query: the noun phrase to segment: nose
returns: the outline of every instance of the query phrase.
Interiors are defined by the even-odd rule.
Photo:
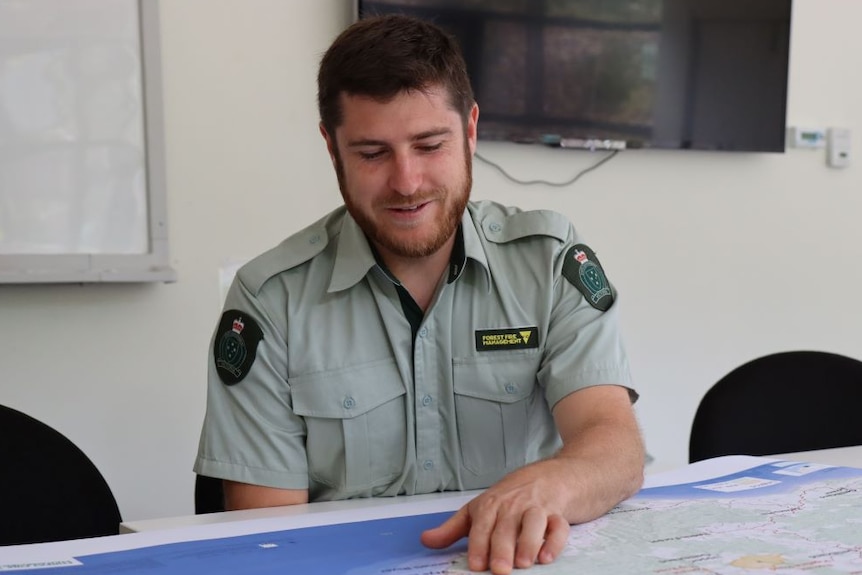
[[[421,162],[417,159],[406,153],[404,154],[393,154],[389,183],[391,189],[402,195],[408,196],[412,195],[419,190],[422,182],[422,173]]]

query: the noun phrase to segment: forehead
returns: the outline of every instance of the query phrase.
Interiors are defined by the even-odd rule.
[[[366,138],[385,139],[419,133],[433,129],[448,128],[454,129],[460,124],[460,115],[451,107],[447,92],[442,88],[433,87],[422,91],[417,90],[400,92],[390,99],[382,100],[368,96],[342,93],[340,99],[343,120],[337,130],[351,138]]]

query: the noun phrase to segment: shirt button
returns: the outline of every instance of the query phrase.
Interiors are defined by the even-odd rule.
[[[309,239],[309,243],[311,244],[315,244],[319,242],[320,240],[320,236],[318,235],[314,235]]]
[[[423,463],[423,469],[429,472],[432,468],[433,470],[434,465],[433,461],[429,460],[425,460]]]
[[[422,405],[425,406],[429,406],[432,402],[433,401],[431,396],[426,394],[422,399]]]
[[[355,401],[352,397],[348,396],[343,401],[343,407],[346,409],[352,409],[356,405]]]
[[[427,336],[428,331],[426,327],[423,327],[419,330],[418,335],[423,338]]]
[[[501,224],[494,222],[489,225],[489,229],[493,232],[499,232],[503,229],[502,228]]]
[[[514,384],[510,383],[505,386],[505,391],[509,394],[513,394],[517,392],[517,388]]]

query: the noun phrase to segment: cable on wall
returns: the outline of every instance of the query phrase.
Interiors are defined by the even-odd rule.
[[[561,182],[554,182],[540,179],[528,180],[522,180],[515,177],[510,174],[500,165],[484,157],[477,152],[473,155],[479,160],[495,169],[499,172],[506,178],[515,183],[521,185],[545,185],[553,187],[565,187],[573,184],[586,174],[598,168],[609,161],[619,153],[619,150],[613,150],[592,165],[575,174],[572,178]]]

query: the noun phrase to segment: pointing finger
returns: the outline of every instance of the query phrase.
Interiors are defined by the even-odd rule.
[[[420,537],[422,544],[430,548],[441,549],[451,545],[460,539],[467,536],[470,530],[470,516],[467,506],[465,505],[438,527],[427,530],[422,533]]]

